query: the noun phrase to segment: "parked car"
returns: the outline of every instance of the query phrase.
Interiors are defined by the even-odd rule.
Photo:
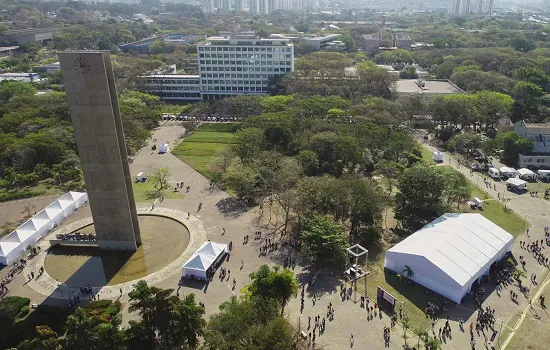
[[[481,166],[477,163],[471,163],[471,166],[470,167],[472,171],[481,171]]]

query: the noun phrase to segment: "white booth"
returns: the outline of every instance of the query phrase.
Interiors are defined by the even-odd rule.
[[[502,176],[508,178],[513,178],[517,176],[517,172],[514,168],[506,167],[501,167],[499,170]]]
[[[501,174],[499,170],[497,168],[491,167],[490,169],[489,167],[488,174],[489,176],[494,179],[499,179],[501,178]]]
[[[517,170],[518,175],[520,179],[527,180],[534,180],[537,178],[537,174],[530,170],[531,169],[524,168],[522,168]]]
[[[159,149],[159,153],[161,154],[168,153],[169,151],[169,144],[165,142],[163,143],[162,143]]]
[[[182,277],[188,278],[192,276],[202,280],[208,280],[209,271],[213,266],[215,270],[216,264],[220,262],[225,256],[225,254],[229,252],[227,244],[224,244],[207,241],[186,261],[182,268]]]
[[[432,157],[435,162],[442,163],[444,159],[444,154],[438,150],[438,151],[433,152]]]
[[[512,189],[522,191],[527,189],[527,187],[528,183],[525,181],[518,178],[509,178],[506,182],[507,187],[509,190]]]

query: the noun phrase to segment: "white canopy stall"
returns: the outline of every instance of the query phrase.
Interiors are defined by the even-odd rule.
[[[501,259],[513,248],[513,236],[491,221],[476,213],[467,213],[459,214],[449,213],[443,215],[388,250],[385,255],[385,268],[407,277],[405,271],[412,271],[410,279],[421,285],[460,304],[465,295],[470,292],[473,284],[489,272],[492,265]]]
[[[210,268],[216,265],[220,260],[224,258],[225,254],[228,253],[228,245],[224,244],[207,241],[186,261],[182,268],[182,277],[189,277],[193,276],[196,278],[204,280],[208,280],[208,275]]]
[[[159,149],[159,153],[164,154],[164,153],[168,153],[169,151],[169,144],[165,142],[163,143],[162,143]]]
[[[444,154],[438,150],[439,151],[434,151],[432,155],[433,160],[440,163],[444,161]]]
[[[526,190],[527,188],[528,183],[525,181],[518,178],[509,178],[506,182],[506,183],[508,189],[512,188],[518,190]]]
[[[32,245],[70,215],[79,207],[86,203],[88,198],[86,193],[76,192],[68,192],[39,212],[20,226],[14,231],[0,241],[0,264],[7,265],[17,258],[20,254],[24,252],[28,245]]]
[[[501,172],[502,176],[509,178],[512,178],[517,176],[517,172],[514,168],[506,167],[502,167],[498,170]]]
[[[535,180],[537,176],[538,175],[529,169],[525,168],[522,168],[517,170],[518,175],[520,179],[527,180]]]

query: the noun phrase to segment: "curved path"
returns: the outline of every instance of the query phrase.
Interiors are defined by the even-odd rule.
[[[101,299],[115,299],[120,297],[120,290],[124,295],[132,290],[135,283],[140,280],[144,280],[149,284],[154,284],[159,283],[180,272],[183,264],[200,246],[206,239],[206,231],[202,222],[193,215],[187,220],[187,213],[175,209],[161,208],[158,207],[153,210],[149,208],[138,208],[138,215],[153,215],[165,217],[175,220],[187,227],[190,235],[189,244],[180,256],[175,260],[160,270],[149,275],[138,279],[116,285],[102,286],[96,286],[92,287],[93,293],[99,295]],[[68,285],[57,281],[50,276],[46,270],[41,276],[28,282],[27,285],[35,291],[45,296],[57,299],[66,300],[70,299],[72,296],[80,294],[80,286]],[[32,271],[38,271],[40,267],[44,266],[44,262],[50,246],[49,239],[53,239],[56,234],[63,234],[72,232],[93,222],[92,218],[88,217],[65,226],[53,232],[40,241],[37,245],[41,247],[41,251],[34,259],[30,260],[24,270],[23,276],[27,276]]]

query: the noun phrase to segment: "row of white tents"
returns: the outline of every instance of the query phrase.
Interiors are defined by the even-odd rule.
[[[534,180],[538,178],[542,180],[546,179],[550,179],[550,170],[538,170],[537,173],[531,170],[526,168],[522,168],[517,170],[513,168],[509,167],[501,167],[500,169],[494,168],[490,168],[488,173],[490,177],[497,178],[505,177],[508,178],[514,178],[518,177],[523,180]]]
[[[88,198],[87,193],[77,192],[68,192],[29,219],[8,235],[0,240],[0,264],[7,265],[18,258],[20,254],[24,252],[29,245],[32,245],[54,228],[77,209],[87,202]]]

